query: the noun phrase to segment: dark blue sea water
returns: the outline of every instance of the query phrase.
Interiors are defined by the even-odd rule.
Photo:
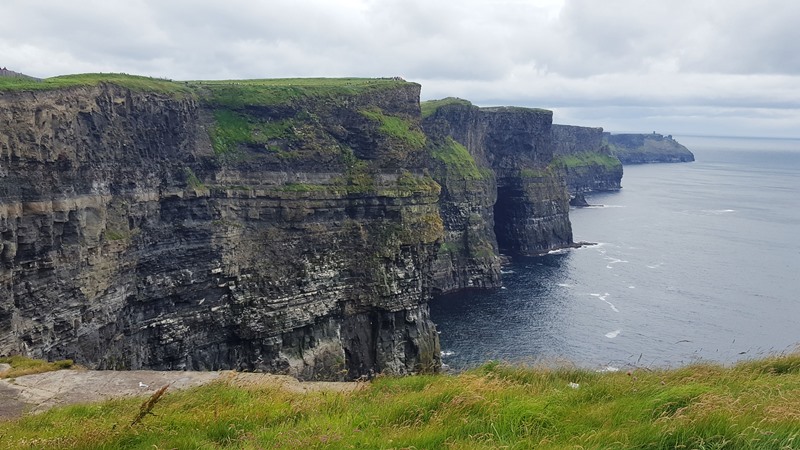
[[[444,363],[457,371],[492,359],[528,363],[563,363],[592,368],[673,367],[699,361],[728,362],[794,350],[800,338],[800,140],[678,137],[697,157],[694,163],[625,166],[622,191],[590,195],[589,203],[604,206],[570,210],[575,239],[601,243],[596,246],[558,252],[541,257],[517,259],[505,269],[505,289],[466,292],[435,298],[430,311],[440,333]]]

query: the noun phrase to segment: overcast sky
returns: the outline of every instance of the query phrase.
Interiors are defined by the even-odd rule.
[[[694,134],[800,137],[800,0],[223,0],[1,0],[0,5],[0,66],[39,77],[88,72],[119,72],[171,78],[176,80],[326,76],[398,76],[423,84],[422,99],[458,96],[480,105],[519,105],[553,109],[557,123],[604,127],[607,131],[658,132],[677,135]]]

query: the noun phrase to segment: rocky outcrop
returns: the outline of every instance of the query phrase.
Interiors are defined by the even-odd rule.
[[[202,85],[194,91],[162,93],[110,84],[45,91],[0,92],[0,354],[21,353],[51,359],[70,358],[94,368],[209,369],[229,368],[287,373],[305,379],[342,379],[383,372],[400,374],[439,367],[438,339],[426,307],[430,292],[426,280],[443,232],[437,203],[439,186],[422,173],[424,138],[419,128],[418,85],[394,80],[378,80],[350,85],[285,86]]]
[[[563,169],[568,190],[573,197],[579,194],[595,191],[611,191],[620,189],[623,170],[621,162],[611,154],[608,144],[604,140],[602,128],[595,128],[553,124],[552,128],[556,165]]]
[[[568,200],[561,172],[553,169],[552,112],[538,109],[506,107],[498,108],[478,108],[462,100],[434,102],[422,124],[430,140],[440,154],[445,177],[434,175],[444,188],[441,201],[446,232],[445,242],[437,260],[459,258],[471,260],[464,267],[471,267],[471,273],[485,285],[496,285],[498,266],[497,255],[489,250],[497,248],[510,254],[537,254],[572,244],[572,233],[568,215]],[[477,204],[469,200],[472,191],[461,189],[461,185],[495,193],[473,210],[465,206]],[[477,284],[474,280],[466,286]]]
[[[694,160],[694,155],[684,146],[675,141],[671,135],[665,136],[654,132],[650,134],[617,134],[605,133],[604,138],[614,156],[618,157],[623,164],[690,162]]]

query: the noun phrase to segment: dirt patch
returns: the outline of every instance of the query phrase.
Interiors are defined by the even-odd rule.
[[[98,402],[109,399],[130,396],[148,397],[165,385],[169,385],[171,390],[184,389],[209,383],[215,381],[224,381],[240,387],[257,386],[275,386],[290,392],[305,393],[325,390],[341,392],[356,390],[364,384],[339,382],[301,382],[289,376],[255,373],[240,373],[229,371],[210,372],[172,371],[110,371],[63,370],[0,380],[0,420],[15,418],[27,413],[35,414],[57,406],[73,404]]]

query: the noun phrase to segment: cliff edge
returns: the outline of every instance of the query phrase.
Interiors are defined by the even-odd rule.
[[[556,163],[564,171],[567,187],[572,196],[579,196],[588,192],[597,191],[612,191],[620,189],[623,170],[621,161],[612,154],[610,147],[604,139],[603,129],[598,127],[585,127],[554,124],[552,128]]]
[[[179,83],[135,77],[86,75],[41,82],[30,88],[5,89],[0,95],[0,351],[50,359],[71,358],[89,367],[109,369],[232,369],[286,373],[305,379],[345,379],[381,372],[400,374],[439,367],[438,337],[428,316],[426,276],[443,231],[438,209],[439,186],[423,172],[425,138],[419,126],[419,85],[396,80],[291,80]]]
[[[691,151],[673,139],[671,135],[665,136],[654,132],[650,134],[617,134],[605,133],[604,137],[612,154],[618,158],[624,164],[664,163],[685,162],[690,162],[695,160]]]
[[[8,78],[0,82],[0,355],[19,354],[48,359],[70,358],[87,367],[103,369],[210,370],[231,369],[289,374],[301,379],[352,379],[380,373],[402,374],[438,370],[441,363],[438,336],[427,310],[432,293],[500,286],[500,254],[533,255],[572,245],[567,186],[573,155],[557,154],[562,134],[554,134],[551,110],[512,107],[480,108],[457,98],[419,105],[420,85],[399,79],[292,79],[180,82],[117,74],[85,74],[39,80]],[[574,130],[566,134],[595,146],[597,129]]]

